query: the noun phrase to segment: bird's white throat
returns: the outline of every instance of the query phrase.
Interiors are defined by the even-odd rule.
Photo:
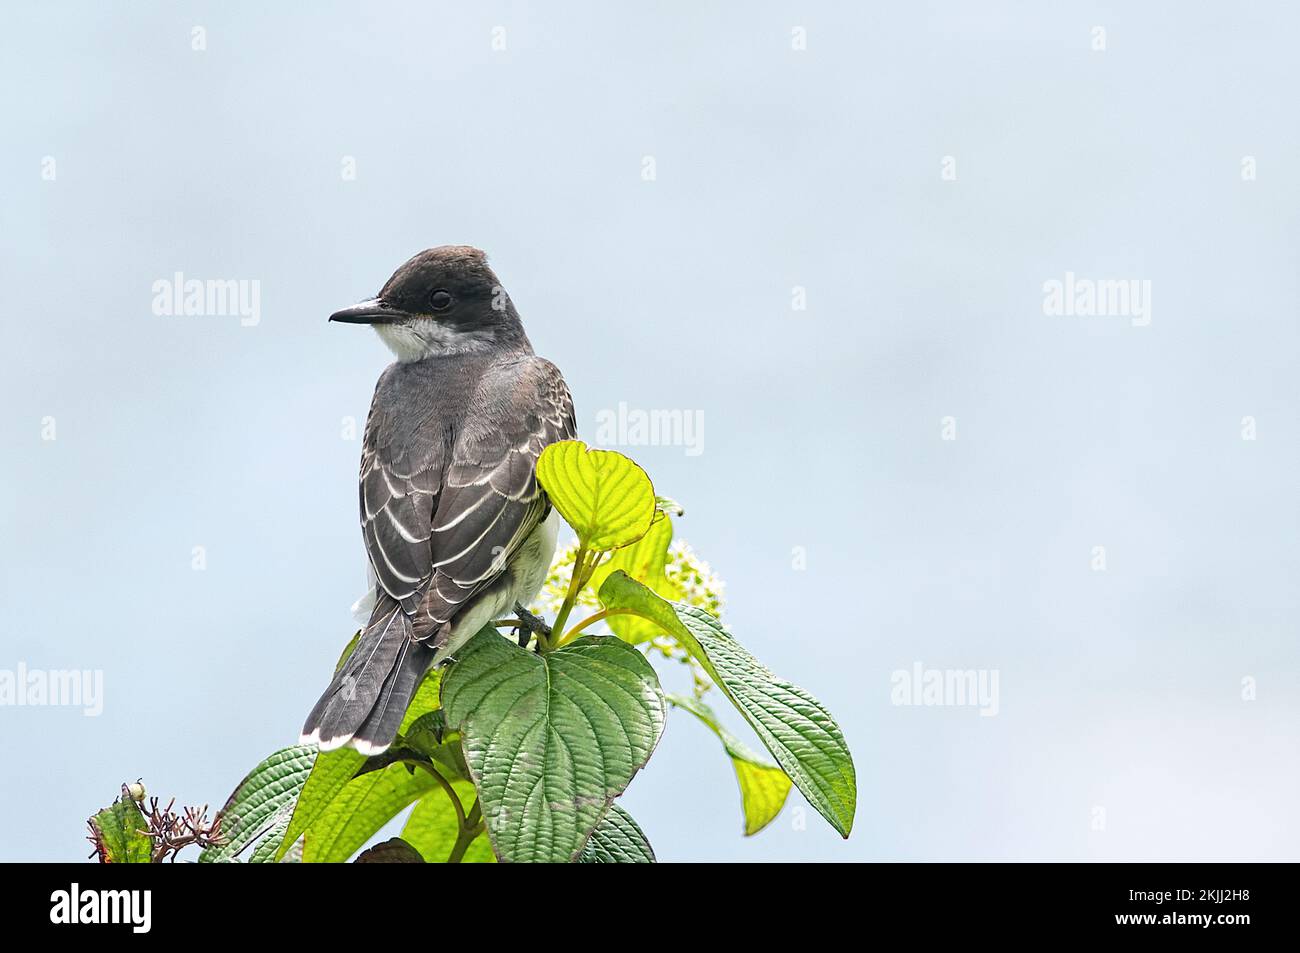
[[[390,324],[377,324],[373,326],[383,342],[394,354],[400,362],[418,361],[432,356],[469,353],[488,349],[495,340],[495,334],[489,329],[471,331],[449,327],[431,318],[420,318],[410,322]]]

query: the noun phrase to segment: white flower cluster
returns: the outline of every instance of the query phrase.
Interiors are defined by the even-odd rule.
[[[679,540],[669,545],[665,567],[665,576],[677,586],[682,594],[679,600],[703,609],[720,619],[725,608],[725,584],[712,569],[709,563],[700,558],[686,542]]]
[[[725,584],[708,563],[699,557],[687,542],[679,540],[670,544],[666,557],[664,571],[666,578],[677,587],[680,594],[678,600],[703,609],[720,619],[725,608]],[[575,540],[557,551],[543,586],[532,606],[534,613],[555,615],[564,602],[570,583],[578,546]],[[589,586],[578,597],[575,605],[599,608],[599,603],[593,590]]]

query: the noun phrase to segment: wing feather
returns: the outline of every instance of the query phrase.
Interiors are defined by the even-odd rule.
[[[559,371],[549,362],[531,355],[492,365],[458,399],[453,392],[444,398],[465,408],[452,422],[446,413],[427,412],[417,419],[393,419],[398,405],[386,391],[382,377],[367,421],[359,485],[363,535],[378,584],[410,615],[418,613],[416,637],[434,636],[474,594],[495,580],[550,507],[535,477],[536,460],[545,446],[576,434],[572,399]]]
[[[574,436],[576,431],[572,401],[558,369],[543,359],[531,357],[500,369],[478,394],[483,404],[501,409],[494,415],[472,415],[479,420],[494,418],[491,426],[466,429],[456,443],[445,486],[434,514],[433,547],[436,553],[434,578],[420,611],[427,621],[423,631],[434,632],[477,592],[493,582],[545,516],[550,506],[535,476],[536,460],[546,445]]]

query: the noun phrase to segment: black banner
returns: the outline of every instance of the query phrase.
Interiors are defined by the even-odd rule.
[[[465,866],[453,873],[437,873],[404,865],[369,864],[355,871],[298,865],[211,865],[179,864],[111,866],[71,865],[9,865],[1,908],[8,927],[97,942],[113,933],[118,940],[215,938],[259,930],[282,919],[296,946],[318,937],[335,942],[372,933],[386,921],[411,926],[423,913],[442,922],[483,920],[485,910],[516,907],[519,915],[487,918],[498,925],[525,924],[553,916],[585,930],[610,917],[615,929],[602,935],[611,942],[635,924],[638,938],[657,925],[672,933],[680,905],[694,908],[691,918],[727,907],[726,921],[741,929],[748,918],[762,929],[847,923],[865,939],[902,933],[920,938],[1045,938],[1132,934],[1145,940],[1213,937],[1220,942],[1288,934],[1292,913],[1283,906],[1295,873],[1289,865],[1079,865],[1072,864],[800,866],[797,870],[770,866],[662,870],[663,866],[598,872],[588,865],[561,870]],[[674,899],[660,910],[655,897]]]

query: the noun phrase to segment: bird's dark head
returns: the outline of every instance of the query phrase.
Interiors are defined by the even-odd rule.
[[[468,246],[442,246],[420,252],[397,269],[376,297],[332,314],[330,321],[370,324],[401,361],[414,361],[437,355],[464,353],[527,343],[517,312],[481,250]]]

